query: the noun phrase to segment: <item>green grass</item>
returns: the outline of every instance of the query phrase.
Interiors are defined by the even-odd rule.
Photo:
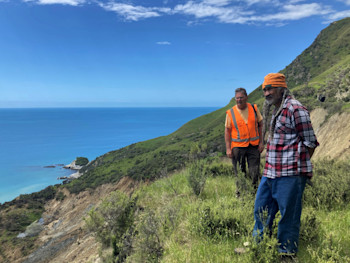
[[[145,236],[150,230],[155,242],[159,236],[164,250],[162,259],[166,262],[179,262],[176,257],[185,261],[189,259],[194,262],[209,262],[248,262],[253,252],[265,253],[261,247],[254,247],[248,256],[237,256],[231,249],[249,239],[248,230],[252,228],[252,209],[254,197],[248,184],[243,184],[244,194],[240,200],[235,197],[235,179],[229,176],[228,166],[216,163],[211,168],[212,175],[207,178],[203,189],[197,197],[192,189],[196,184],[196,180],[191,188],[188,183],[188,162],[213,156],[220,157],[225,155],[224,130],[225,111],[234,105],[236,101],[232,100],[225,107],[190,121],[170,135],[130,145],[121,149],[107,153],[97,158],[80,170],[85,174],[67,185],[50,187],[39,192],[28,195],[23,195],[13,201],[0,205],[0,239],[12,242],[17,234],[33,221],[39,218],[48,200],[65,198],[60,191],[63,186],[73,194],[108,183],[117,183],[124,175],[141,182],[154,182],[138,191],[140,214],[145,214],[145,218],[163,226],[159,233],[154,229],[139,229]],[[350,96],[340,100],[334,96],[339,92],[346,92],[348,87],[350,55],[350,17],[328,26],[301,55],[281,72],[286,74],[289,87],[299,100],[311,110],[317,107],[324,107],[330,115],[344,111],[350,111]],[[336,231],[336,222],[345,229],[349,218],[349,208],[343,205],[349,201],[350,192],[346,192],[348,181],[343,175],[344,166],[326,162],[316,164],[315,187],[307,189],[305,196],[307,203],[305,209],[309,215],[308,220],[323,226],[318,228],[316,237],[308,228],[303,230],[304,238],[299,255],[301,262],[326,262],[325,258],[335,259],[342,254],[349,256],[349,248],[345,245],[348,239],[338,231],[335,235],[329,236],[325,233]],[[264,100],[260,86],[249,94],[249,102],[257,104],[261,111]],[[325,103],[319,103],[316,96],[320,93],[325,93],[327,98]],[[152,249],[139,238],[136,243],[145,249]],[[139,259],[145,256],[140,248],[134,257]],[[335,219],[342,213],[346,216],[344,220]],[[217,233],[225,233],[225,238],[218,237]],[[203,224],[192,228],[197,221]],[[175,176],[163,178],[165,173]],[[205,226],[204,222],[209,222],[212,228]],[[236,232],[229,232],[234,224]],[[330,171],[329,166],[341,172]],[[272,238],[265,245],[274,243]],[[335,197],[329,200],[327,193]],[[211,234],[207,238],[203,233]],[[342,245],[335,247],[335,242]],[[335,224],[333,229],[330,222]],[[267,255],[261,259],[268,259]],[[333,179],[338,178],[341,182]],[[315,239],[310,242],[311,237]]]
[[[225,110],[233,106],[230,104],[223,108],[190,121],[170,135],[161,137],[131,145],[121,149],[107,153],[93,161],[81,170],[85,175],[66,186],[72,193],[77,193],[88,188],[94,188],[105,183],[116,182],[125,175],[137,180],[153,180],[159,177],[162,171],[166,169],[170,172],[182,169],[193,156],[189,155],[193,147],[197,147],[201,151],[194,153],[200,156],[206,156],[210,154],[219,155],[225,154],[224,133]]]
[[[195,195],[189,183],[189,170],[185,169],[170,176],[162,178],[150,184],[145,184],[132,196],[137,197],[139,212],[134,223],[134,228],[139,230],[141,222],[138,218],[143,218],[150,213],[157,222],[157,230],[153,230],[159,240],[158,244],[162,249],[162,255],[154,261],[150,260],[145,262],[263,262],[282,262],[276,252],[276,228],[271,238],[266,237],[262,244],[256,244],[251,235],[254,224],[253,211],[255,195],[251,193],[251,188],[247,187],[239,199],[235,194],[237,178],[227,173],[231,168],[231,164],[223,163],[216,159],[214,162],[208,165],[209,170],[216,172],[208,177],[204,189],[199,195]],[[335,189],[329,186],[322,178],[328,175],[336,180],[341,177],[344,191],[350,186],[350,182],[346,179],[347,175],[348,164],[344,162],[331,162],[325,161],[315,163],[316,168],[313,180],[314,187],[308,186],[305,191],[304,206],[301,221],[299,252],[294,262],[346,262],[350,257],[350,207],[345,196],[340,199],[331,201],[331,207],[326,203],[318,204],[309,199],[322,193],[326,196]],[[132,262],[137,258],[142,258],[142,251],[135,242],[135,251],[139,253],[137,257],[131,253],[125,262]],[[235,254],[234,249],[238,247],[244,247],[244,242],[250,242],[246,254]],[[250,184],[241,173],[238,180],[246,180],[244,183]],[[133,239],[139,240],[137,232]]]
[[[334,211],[320,211],[319,216],[320,220],[323,224],[322,225],[322,232],[324,236],[327,235],[332,236],[336,240],[340,247],[342,247],[344,254],[350,255],[350,206],[348,206],[343,209],[338,209]]]
[[[293,88],[296,86],[305,84],[314,78],[318,76],[337,63],[345,57],[349,55],[350,31],[349,22],[350,24],[350,18],[345,18],[332,24],[323,30],[321,32],[310,46],[282,71],[287,77],[289,87]]]

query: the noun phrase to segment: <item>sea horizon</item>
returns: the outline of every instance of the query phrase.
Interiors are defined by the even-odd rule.
[[[220,107],[198,107],[193,107],[53,107],[21,108],[0,108],[0,146],[2,150],[0,154],[0,203],[8,202],[22,194],[29,194],[43,189],[48,186],[61,183],[56,177],[66,176],[75,172],[65,169],[60,166],[69,164],[77,157],[86,157],[91,161],[108,152],[122,148],[131,144],[167,135],[175,131],[188,121],[218,109]],[[47,166],[56,166],[48,169]]]
[[[1,107],[0,105],[0,110],[3,109],[113,109],[128,108],[132,109],[133,108],[156,108],[154,109],[161,108],[159,109],[166,108],[214,108],[218,109],[224,107],[222,106],[57,106],[49,107],[45,106],[15,107]]]

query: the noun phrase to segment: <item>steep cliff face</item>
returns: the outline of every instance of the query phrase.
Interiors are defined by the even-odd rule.
[[[330,117],[328,121],[321,126],[323,120],[326,116],[324,109],[317,109],[311,113],[311,118],[320,146],[317,148],[313,157],[315,159],[336,159],[345,160],[350,158],[350,112],[338,113]]]
[[[102,199],[106,197],[109,193],[118,189],[127,193],[133,191],[138,184],[126,176],[116,184],[106,184],[101,186],[93,191],[83,191],[76,195],[65,191],[66,198],[62,201],[52,200],[46,204],[45,211],[42,217],[44,221],[44,230],[40,233],[36,243],[37,248],[29,256],[17,258],[21,253],[15,253],[11,258],[11,262],[35,263],[44,262],[61,263],[65,262],[73,263],[100,262],[99,253],[100,246],[92,235],[86,230],[85,225],[84,218],[93,207],[98,206]]]

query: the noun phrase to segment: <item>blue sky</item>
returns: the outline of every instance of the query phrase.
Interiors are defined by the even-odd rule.
[[[178,0],[118,0],[113,1],[97,0],[0,0],[0,107],[112,107],[209,106],[224,107],[234,95],[234,89],[244,87],[250,92],[260,85],[267,73],[280,71],[290,63],[311,44],[318,34],[332,22],[350,16],[350,0],[314,1],[292,0]]]

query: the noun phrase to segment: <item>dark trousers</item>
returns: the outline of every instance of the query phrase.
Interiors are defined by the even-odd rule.
[[[253,185],[257,187],[257,185],[260,175],[260,153],[258,149],[258,146],[254,146],[250,145],[247,147],[236,147],[232,149],[232,162],[234,170],[236,177],[238,174],[237,166],[238,164],[240,169],[247,177],[246,164],[247,162],[249,171],[248,175],[252,181]]]

